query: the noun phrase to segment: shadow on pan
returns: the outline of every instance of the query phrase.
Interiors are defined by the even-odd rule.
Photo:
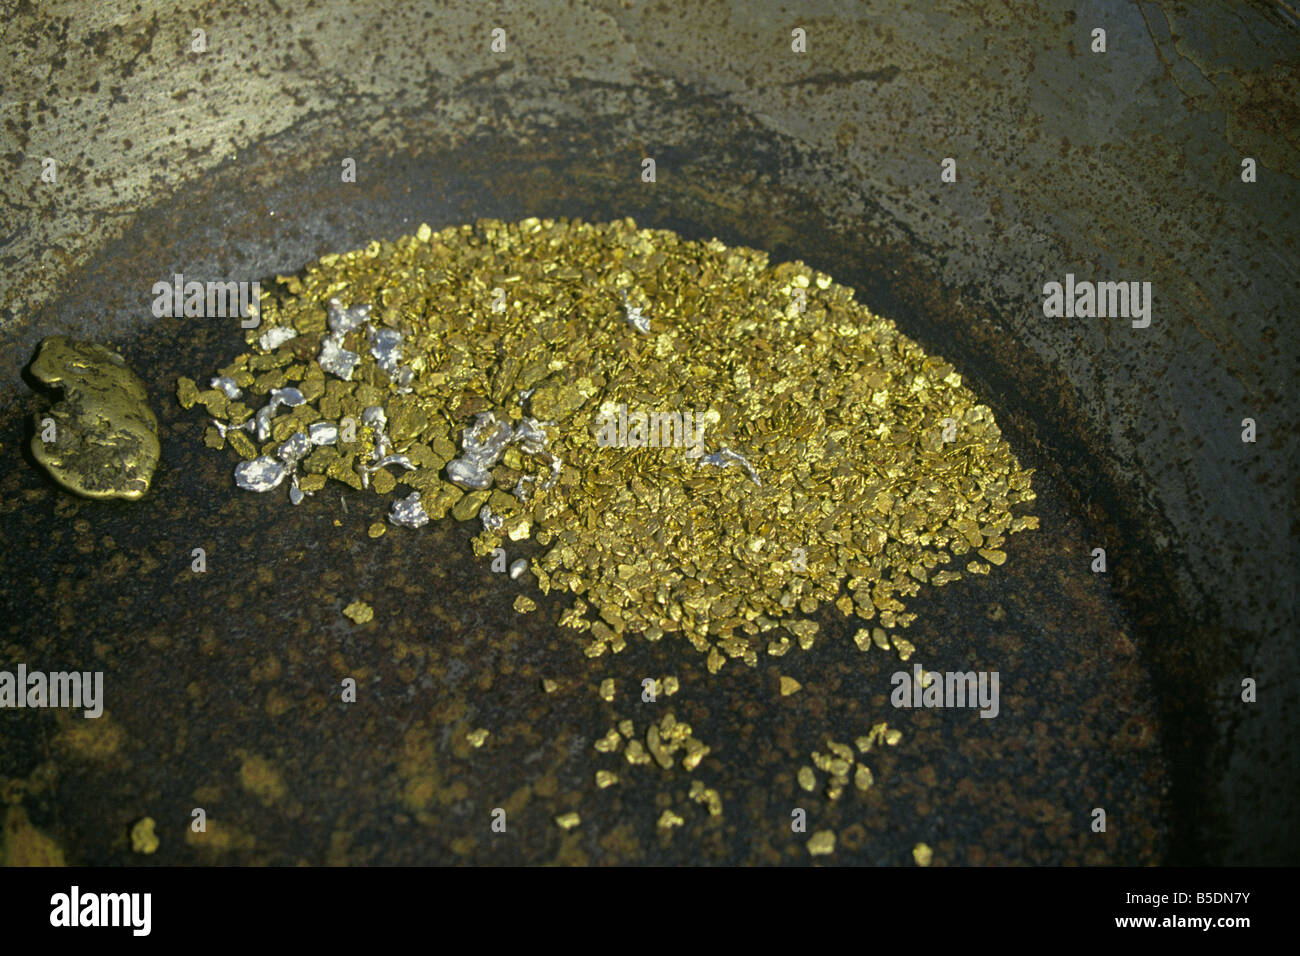
[[[73,500],[11,453],[0,481],[0,604],[5,614],[4,659],[37,668],[105,671],[106,716],[92,722],[60,712],[8,714],[0,770],[32,824],[53,838],[69,863],[136,863],[127,835],[131,822],[149,815],[159,823],[156,863],[806,863],[808,833],[836,832],[835,863],[906,864],[921,841],[947,864],[1212,862],[1218,853],[1202,806],[1217,767],[1201,733],[1215,661],[1161,650],[1161,622],[1181,617],[1173,596],[1144,581],[1090,574],[1087,557],[1098,539],[1144,540],[1144,519],[1108,487],[1103,463],[1095,484],[1077,482],[1100,452],[1057,413],[1065,382],[1023,357],[988,311],[942,284],[924,247],[879,239],[884,213],[865,195],[856,222],[823,213],[814,184],[853,193],[829,160],[769,134],[715,101],[680,94],[677,146],[657,151],[658,183],[639,181],[640,152],[601,126],[540,129],[526,143],[488,134],[445,148],[419,146],[358,156],[358,183],[340,183],[332,145],[345,135],[339,119],[314,119],[143,211],[40,319],[41,332],[72,330],[113,342],[146,381],[160,419],[163,454],[151,493],[139,504]],[[151,318],[151,286],[179,271],[190,279],[273,279],[332,251],[482,217],[611,217],[752,246],[823,269],[965,375],[1035,475],[1041,530],[1011,536],[1008,563],[990,576],[921,593],[910,637],[927,669],[1000,671],[1002,715],[982,721],[971,711],[895,711],[887,701],[897,657],[855,649],[852,625],[832,610],[820,617],[827,636],[810,651],[708,674],[698,653],[681,643],[633,641],[624,654],[592,661],[556,622],[562,604],[472,558],[469,531],[448,521],[370,541],[365,530],[387,510],[378,497],[331,490],[294,509],[278,496],[237,493],[230,454],[203,447],[201,411],[181,412],[172,396],[177,375],[205,378],[244,346],[235,321]],[[694,774],[632,766],[591,746],[622,718],[645,724],[647,706],[684,718],[712,751]],[[828,739],[849,742],[883,720],[903,731],[903,743],[873,756],[874,788],[833,801],[798,787],[795,774]],[[45,397],[12,394],[0,438],[10,451],[24,443]],[[671,700],[642,704],[641,679],[673,674],[683,687]],[[694,778],[720,791],[724,813],[711,818],[687,796]],[[340,611],[357,598],[375,607],[375,622],[356,627]],[[787,699],[776,692],[780,674],[795,676],[806,690]],[[539,601],[536,613],[518,616],[510,605],[521,591]],[[655,826],[669,806],[687,818],[673,833]],[[599,700],[595,687],[608,676],[618,683],[614,702]],[[597,789],[596,770],[618,770],[620,785]],[[339,701],[345,676],[361,688],[355,705]],[[553,818],[578,811],[583,825],[565,832]],[[208,572],[192,573],[192,549],[205,549]],[[466,733],[491,729],[488,745],[471,749]],[[507,833],[490,829],[495,809],[507,811]],[[807,833],[792,833],[792,812],[806,811]],[[1092,831],[1095,809],[1106,810],[1107,832]],[[418,143],[420,117],[401,117]],[[207,832],[189,826],[201,808]]]

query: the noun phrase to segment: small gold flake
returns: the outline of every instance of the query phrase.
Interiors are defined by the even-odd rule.
[[[867,790],[874,784],[874,778],[870,769],[865,764],[858,764],[854,776],[854,785],[860,790]]]
[[[657,825],[660,829],[668,830],[683,825],[685,821],[683,818],[669,809],[665,809],[659,818]]]
[[[613,678],[607,678],[601,681],[599,689],[599,694],[602,699],[608,702],[612,702],[615,697],[615,686]]]
[[[780,692],[782,696],[789,696],[794,694],[801,690],[802,686],[798,681],[791,677],[783,675],[780,679]]]
[[[467,734],[467,739],[471,746],[475,748],[481,748],[486,741],[490,733],[487,729],[480,728],[472,731]]]
[[[820,628],[816,621],[802,620],[795,620],[788,625],[789,630],[795,635],[801,649],[806,651],[812,648],[816,636]]]
[[[536,609],[536,603],[529,597],[521,594],[517,596],[513,604],[515,611],[519,613],[527,613]]]
[[[917,865],[923,867],[928,867],[932,861],[933,853],[931,848],[926,843],[918,843],[912,850],[913,857]]]
[[[815,773],[812,768],[805,766],[800,768],[797,775],[798,783],[805,791],[810,792],[814,791],[816,787],[816,778]]]
[[[607,770],[600,770],[596,772],[595,779],[596,784],[599,788],[604,789],[619,782],[619,778],[617,774]]]
[[[543,691],[548,694],[555,692],[559,686],[556,680],[544,678],[541,682]]]
[[[137,821],[133,826],[130,832],[131,843],[133,852],[146,855],[154,854],[160,844],[155,831],[155,821],[150,817],[146,816]]]
[[[570,830],[578,826],[581,821],[579,813],[575,812],[569,812],[555,817],[555,822],[561,829]]]
[[[371,524],[368,529],[368,536],[372,539],[376,539],[383,536],[386,532],[387,528],[385,524],[377,521]]]
[[[813,856],[829,855],[834,852],[836,841],[834,831],[822,830],[813,834],[807,843],[808,852]]]
[[[357,624],[363,624],[372,620],[374,616],[373,608],[363,601],[359,600],[355,600],[344,609],[343,614],[352,620]]]
[[[722,812],[722,805],[720,795],[716,789],[707,787],[703,782],[698,780],[691,783],[689,794],[690,798],[696,802],[705,805],[710,816],[720,816]]]

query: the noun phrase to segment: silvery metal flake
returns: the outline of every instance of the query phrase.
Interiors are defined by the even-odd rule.
[[[295,464],[309,453],[312,446],[309,436],[302,432],[297,432],[284,442],[277,451],[278,457],[290,465]]]
[[[632,306],[625,290],[622,294],[624,303],[626,321],[637,331],[642,334],[648,334],[651,329],[649,316],[642,315],[641,308]]]
[[[474,423],[462,431],[462,456],[448,463],[446,468],[448,479],[464,489],[482,490],[490,487],[493,479],[488,469],[496,465],[515,434],[509,423],[498,421],[492,412],[484,412],[476,415]]]
[[[264,351],[271,351],[298,335],[297,331],[291,328],[278,326],[266,330],[259,338],[258,343]]]
[[[336,424],[329,422],[322,421],[313,423],[309,426],[309,439],[312,445],[319,446],[336,445],[338,438],[338,428]]]
[[[295,471],[291,476],[291,483],[289,491],[289,497],[291,504],[296,505],[301,503],[307,493],[303,492],[298,483],[298,477]]]
[[[756,471],[744,456],[723,447],[716,452],[700,459],[699,464],[725,468],[738,461],[747,472],[750,478],[757,486],[762,487],[761,482]]]
[[[369,329],[370,352],[382,370],[392,378],[396,378],[402,356],[402,333],[398,330],[386,328],[377,328],[372,325]]]
[[[372,451],[372,460],[378,460],[384,457],[387,453],[390,443],[389,439],[385,432],[387,421],[386,414],[381,406],[368,406],[362,413],[362,423],[374,430],[374,445]]]
[[[273,389],[269,392],[272,402],[289,407],[296,407],[305,403],[305,398],[300,389],[294,386],[287,386]]]
[[[463,430],[462,439],[463,457],[472,459],[483,468],[490,468],[496,464],[513,438],[513,430],[509,423],[498,421],[492,412],[484,412],[476,415],[474,424]]]
[[[496,531],[504,524],[504,517],[494,514],[488,505],[484,504],[480,510],[479,514],[479,518],[485,530],[490,531]]]
[[[341,336],[359,327],[369,319],[371,308],[369,304],[363,304],[345,308],[337,297],[328,300],[327,304],[328,324],[331,331]]]
[[[256,432],[259,441],[266,441],[270,436],[270,423],[280,405],[295,407],[304,403],[305,399],[300,390],[293,387],[271,389],[268,404],[259,410],[256,415]]]
[[[558,456],[551,456],[551,476],[544,482],[541,485],[542,490],[547,490],[554,486],[558,480],[562,472],[563,462]]]
[[[539,455],[544,452],[549,440],[547,434],[536,419],[524,417],[514,429],[514,439],[520,443],[521,450],[530,455]]]
[[[392,524],[412,528],[418,528],[428,523],[430,519],[420,500],[420,494],[417,490],[406,498],[394,500],[388,519]]]
[[[242,397],[242,390],[238,388],[234,379],[226,376],[217,376],[210,380],[210,387],[222,390],[229,399],[236,400]]]
[[[512,579],[517,579],[525,573],[528,567],[528,561],[525,559],[518,559],[512,563],[509,569],[509,574]]]
[[[449,462],[446,467],[446,473],[449,480],[461,488],[473,490],[483,490],[491,487],[493,479],[491,473],[474,460],[460,457]]]
[[[353,372],[360,361],[360,355],[342,347],[342,336],[337,334],[323,338],[320,353],[317,360],[322,369],[346,381],[350,380]]]
[[[264,492],[275,488],[283,481],[289,470],[284,463],[268,455],[253,460],[240,462],[235,469],[235,479],[238,486],[246,490]]]
[[[409,457],[403,454],[393,454],[385,456],[377,461],[372,465],[368,466],[368,470],[373,471],[392,465],[398,465],[408,470],[415,470],[416,466],[410,461]]]
[[[255,431],[256,424],[255,419],[250,418],[241,424],[237,425],[230,424],[214,419],[211,420],[213,425],[217,428],[221,436],[225,438],[228,432],[234,430],[240,430],[248,432],[251,434]]]

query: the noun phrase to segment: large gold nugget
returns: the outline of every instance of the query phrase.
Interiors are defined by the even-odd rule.
[[[46,413],[38,416],[31,448],[35,458],[61,486],[88,498],[139,498],[147,491],[160,454],[157,419],[149,407],[146,388],[118,354],[98,344],[74,341],[61,335],[44,339],[30,368],[33,375],[49,387],[61,389],[64,397]]]

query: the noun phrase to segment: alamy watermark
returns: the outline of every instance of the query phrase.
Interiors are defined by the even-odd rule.
[[[184,274],[176,273],[171,282],[161,280],[154,284],[151,291],[154,297],[152,311],[155,317],[181,317],[214,318],[239,317],[243,328],[256,328],[261,322],[259,304],[261,293],[259,281],[211,281],[185,280]]]
[[[1067,273],[1064,283],[1049,281],[1043,287],[1043,313],[1047,318],[1129,318],[1133,328],[1148,328],[1151,320],[1152,298],[1151,281],[1109,282],[1076,281],[1073,273]]]
[[[103,672],[54,672],[28,671],[25,664],[19,664],[15,672],[0,669],[0,708],[66,708],[83,709],[85,718],[98,718],[103,712]]]
[[[925,672],[920,663],[916,663],[911,674],[904,671],[895,672],[890,679],[894,689],[891,695],[891,703],[898,708],[926,708],[979,707],[981,718],[995,718],[999,712],[999,671],[963,672]]]
[[[629,411],[625,402],[615,406],[608,404],[602,406],[596,418],[597,433],[596,438],[598,447],[620,447],[685,448],[687,457],[700,458],[704,453],[704,430],[712,419],[705,413],[694,411]]]
[[[152,894],[148,892],[82,892],[79,886],[74,884],[67,893],[57,893],[51,896],[50,925],[57,928],[95,927],[130,928],[134,936],[148,936],[151,931]]]

